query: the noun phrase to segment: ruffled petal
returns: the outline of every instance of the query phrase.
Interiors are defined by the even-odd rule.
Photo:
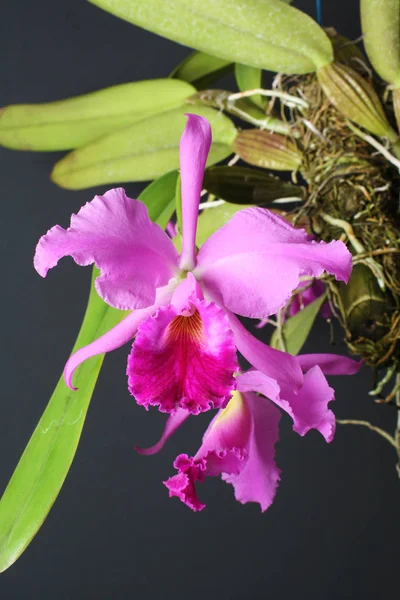
[[[73,387],[72,382],[73,375],[78,366],[88,359],[94,356],[115,350],[131,340],[137,332],[138,327],[142,321],[157,310],[157,306],[153,306],[146,309],[137,310],[131,313],[109,331],[93,342],[75,352],[68,360],[64,369],[64,379],[67,386],[74,391],[78,389]]]
[[[293,428],[299,435],[303,436],[311,429],[315,429],[319,431],[328,443],[332,441],[335,433],[335,415],[328,407],[328,403],[334,399],[334,391],[329,385],[322,371],[319,366],[314,366],[304,375],[304,384],[300,391],[296,394],[290,392],[289,390],[283,395],[284,399],[279,405],[292,416],[294,424]]]
[[[137,452],[143,455],[152,455],[158,453],[163,447],[168,440],[173,434],[190,415],[189,411],[182,409],[178,409],[173,415],[169,415],[166,422],[163,432],[158,442],[154,445],[150,447],[146,448],[142,448],[138,446],[134,446]]]
[[[242,395],[235,391],[231,400],[226,408],[219,411],[217,415],[212,421],[204,435],[202,445],[194,457],[183,454],[179,455],[174,463],[174,467],[178,470],[178,474],[163,482],[169,490],[170,497],[176,496],[194,511],[201,510],[206,506],[199,502],[194,483],[204,481],[206,476],[217,476],[222,473],[237,474],[241,471],[248,458],[247,450],[253,425],[250,412]]]
[[[261,398],[250,392],[243,394],[246,404],[252,415],[252,429],[248,449],[248,459],[241,470],[237,473],[226,473],[222,475],[223,480],[233,485],[236,499],[243,504],[250,502],[255,502],[259,503],[263,512],[272,504],[280,478],[280,471],[275,462],[275,445],[279,438],[279,430],[280,412],[272,403],[265,399]]]
[[[327,375],[352,375],[357,373],[363,364],[363,361],[357,361],[346,356],[331,354],[300,354],[296,358],[303,371],[307,371],[317,364],[320,367],[323,373]]]
[[[195,484],[198,481],[202,482],[205,478],[206,462],[205,460],[196,461],[191,457],[186,454],[181,454],[175,459],[173,466],[179,471],[176,475],[163,482],[169,491],[169,497],[177,497],[195,512],[199,511],[204,509],[206,505],[199,501],[196,493]]]
[[[158,406],[160,411],[173,413],[179,407],[195,414],[214,408],[226,406],[236,382],[234,374],[238,367],[233,336],[228,320],[223,310],[213,303],[202,300],[194,293],[184,303],[184,296],[179,290],[190,284],[184,281],[177,289],[172,302],[168,307],[160,308],[156,315],[143,322],[139,329],[129,357],[127,370],[129,390],[139,404],[146,407]]]
[[[211,127],[208,121],[203,117],[193,114],[187,114],[188,120],[180,142],[180,164],[182,211],[182,247],[180,263],[180,267],[185,270],[192,270],[196,264],[196,234],[200,196],[207,157],[210,150],[212,138]]]
[[[225,225],[212,235],[201,247],[197,258],[198,262],[194,274],[213,295],[228,309],[237,314],[253,318],[263,319],[278,312],[289,300],[293,291],[298,287],[301,275],[319,276],[326,270],[339,280],[348,281],[352,266],[351,255],[342,241],[333,241],[329,243],[309,241],[306,231],[296,229],[278,216],[258,207],[240,211]]]
[[[234,334],[235,343],[238,350],[250,363],[254,367],[272,379],[288,386],[293,389],[297,389],[301,387],[303,383],[303,374],[298,362],[297,358],[286,353],[274,349],[263,343],[252,335],[246,329],[234,315],[228,312],[229,323]]]
[[[298,434],[303,436],[311,429],[316,429],[323,435],[327,442],[332,441],[335,430],[335,417],[332,411],[328,409],[328,403],[334,399],[334,390],[330,388],[319,366],[315,366],[304,375],[304,383],[301,389],[296,393],[284,386],[282,390],[276,391],[271,384],[270,380],[264,374],[254,370],[246,372],[238,377],[238,390],[243,391],[251,390],[262,394],[271,400],[291,416],[294,424],[293,428]]]
[[[128,198],[122,188],[109,190],[102,196],[97,196],[76,214],[72,215],[70,227],[66,230],[57,225],[39,240],[34,259],[34,265],[39,274],[45,277],[49,269],[57,265],[59,259],[65,256],[71,256],[77,264],[84,266],[95,263],[102,273],[95,281],[97,291],[104,301],[115,308],[123,310],[142,309],[155,303],[156,288],[166,285],[177,272],[178,253],[168,236],[158,225],[150,221],[146,207],[142,202]]]
[[[200,510],[206,506],[198,500],[195,486],[196,482],[202,482],[208,476],[222,475],[222,479],[233,485],[236,499],[242,503],[251,502],[258,502],[264,512],[272,502],[279,479],[279,471],[274,462],[274,446],[278,436],[279,411],[267,400],[259,398],[253,393],[242,394],[236,391],[226,409],[221,410],[211,423],[204,436],[202,445],[195,456],[179,455],[173,466],[178,470],[178,474],[163,482],[169,490],[169,495],[177,497],[193,510]]]

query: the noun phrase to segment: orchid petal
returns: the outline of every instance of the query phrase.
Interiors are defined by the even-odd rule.
[[[205,433],[201,447],[193,458],[183,454],[178,456],[173,465],[179,472],[164,483],[169,490],[169,496],[176,496],[193,510],[201,510],[205,505],[199,502],[194,483],[204,481],[205,477],[222,475],[222,479],[233,485],[236,499],[241,502],[258,502],[264,512],[272,502],[279,479],[279,471],[274,462],[274,445],[278,437],[279,411],[267,400],[261,399],[252,393],[242,394],[234,391],[232,399],[226,408],[218,412]]]
[[[256,392],[261,394],[273,401],[279,399],[281,389],[277,381],[255,369],[251,369],[237,376],[237,390],[241,392]]]
[[[97,196],[76,214],[72,215],[70,227],[66,230],[57,225],[51,229],[40,239],[36,249],[34,265],[39,274],[45,277],[49,269],[57,265],[59,259],[65,256],[71,256],[78,265],[85,266],[95,263],[102,273],[95,281],[96,290],[105,302],[117,309],[128,310],[145,308],[155,303],[156,288],[166,285],[177,272],[178,254],[173,244],[164,231],[149,219],[146,206],[142,202],[128,198],[121,187],[107,192],[102,196]]]
[[[212,137],[210,124],[205,118],[192,114],[187,114],[188,120],[180,141],[180,164],[182,211],[182,248],[180,262],[180,267],[185,270],[192,270],[196,264],[196,233],[201,190],[207,157],[210,150]]]
[[[357,361],[346,356],[331,354],[303,354],[296,357],[303,371],[307,371],[317,364],[320,367],[323,373],[327,375],[352,375],[358,372],[364,361]]]
[[[327,442],[332,441],[335,430],[335,417],[333,413],[327,406],[330,401],[334,399],[334,390],[330,388],[321,370],[317,365],[305,374],[303,387],[296,393],[286,387],[277,393],[273,388],[269,379],[264,374],[254,370],[249,371],[239,376],[237,386],[240,391],[251,389],[267,397],[291,416],[294,423],[293,429],[301,436],[305,435],[310,429],[316,429],[324,436]]]
[[[226,408],[219,411],[206,430],[201,447],[194,457],[190,457],[185,454],[179,455],[174,463],[174,467],[178,470],[178,474],[163,482],[169,490],[170,497],[176,496],[193,510],[201,510],[206,506],[198,501],[194,483],[204,481],[206,476],[217,476],[223,473],[239,473],[248,457],[247,448],[252,429],[252,421],[250,412],[242,395],[234,391],[233,397]]]
[[[154,445],[150,447],[146,448],[142,448],[138,446],[135,446],[136,451],[141,454],[146,456],[156,454],[163,448],[165,444],[168,440],[173,434],[190,415],[190,414],[187,410],[179,408],[173,415],[169,415],[166,422],[163,432],[158,442]]]
[[[298,286],[302,275],[318,277],[326,270],[340,280],[347,281],[351,271],[351,255],[342,241],[333,241],[329,243],[309,241],[306,231],[296,229],[279,217],[264,209],[258,208],[251,208],[237,212],[230,221],[211,236],[200,249],[197,259],[198,263],[194,273],[210,293],[214,295],[229,311],[248,317],[262,319],[278,312],[289,300],[293,292]]]
[[[329,386],[323,373],[319,366],[314,366],[304,375],[304,384],[300,391],[296,394],[289,391],[283,393],[284,399],[278,404],[292,416],[294,423],[293,429],[301,436],[305,435],[310,429],[315,429],[319,431],[328,443],[332,441],[335,431],[335,415],[328,407],[328,403],[334,399],[334,390]]]
[[[214,408],[219,408],[226,405],[236,384],[234,373],[238,368],[232,332],[229,327],[229,322],[223,310],[213,303],[208,303],[201,299],[194,293],[185,299],[178,289],[197,289],[197,283],[193,276],[194,288],[189,281],[184,281],[178,287],[174,297],[178,305],[171,304],[167,307],[160,308],[157,314],[143,322],[138,332],[129,357],[127,370],[129,390],[140,406],[159,406],[160,411],[173,413],[179,407],[195,414]]]
[[[106,353],[120,347],[131,340],[135,334],[141,322],[157,310],[157,306],[153,306],[145,309],[138,310],[131,313],[114,327],[102,336],[93,342],[75,352],[68,360],[64,369],[64,377],[66,385],[71,389],[76,391],[72,384],[72,379],[74,372],[78,366],[88,359],[96,355]]]
[[[272,348],[262,342],[253,336],[246,329],[233,314],[227,312],[231,328],[234,334],[235,343],[238,350],[250,363],[254,367],[270,378],[280,383],[284,383],[293,389],[298,389],[303,383],[303,375],[300,367],[297,358],[288,354]]]
[[[223,480],[233,485],[236,499],[243,504],[250,502],[258,502],[263,512],[272,504],[280,478],[280,471],[275,462],[275,444],[279,438],[279,430],[280,412],[272,403],[265,399],[258,397],[253,393],[244,393],[244,398],[252,416],[253,427],[248,448],[248,459],[239,473],[227,473],[222,475]]]

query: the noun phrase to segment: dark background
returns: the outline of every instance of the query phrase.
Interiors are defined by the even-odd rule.
[[[314,431],[302,439],[292,431],[289,419],[284,418],[276,457],[284,475],[274,504],[263,516],[255,503],[243,506],[235,502],[231,486],[211,478],[198,491],[208,506],[202,513],[194,514],[176,499],[170,499],[161,481],[173,473],[172,461],[179,452],[195,452],[208,417],[194,419],[175,435],[162,454],[147,458],[134,453],[134,444],[151,445],[159,434],[163,417],[140,409],[127,392],[124,372],[128,347],[108,355],[96,389],[76,457],[58,500],[36,539],[12,568],[0,576],[1,599],[82,600],[157,599],[302,599],[382,598],[398,588],[399,503],[400,489],[395,470],[395,453],[386,441],[364,428],[339,427],[335,440],[330,446]],[[57,188],[47,177],[59,153],[29,154],[0,149],[1,201],[1,343],[0,491],[4,489],[53,389],[76,336],[86,302],[90,272],[66,260],[43,281],[32,268],[32,256],[37,239],[55,222],[67,226],[70,214],[93,196],[92,191],[71,192]],[[166,76],[189,50],[125,23],[81,0],[17,0],[1,3],[0,104],[51,101],[132,80]],[[392,431],[396,410],[375,405],[369,396],[370,374],[366,368],[356,377],[334,379],[338,397],[334,407],[337,416],[367,418]],[[324,23],[354,38],[360,34],[357,0],[324,2]],[[328,326],[321,320],[307,349],[328,351]],[[314,1],[298,0],[295,5],[314,15]],[[132,198],[140,192],[141,185],[125,185]],[[339,342],[334,351],[345,351]]]

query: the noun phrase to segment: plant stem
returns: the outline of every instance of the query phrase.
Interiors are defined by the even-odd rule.
[[[297,106],[300,110],[304,109],[308,109],[309,105],[306,101],[301,98],[276,90],[267,90],[259,88],[231,94],[228,98],[228,102],[230,103],[245,97],[250,97],[254,95],[260,95],[270,97],[276,97],[282,100],[282,102],[288,106]]]
[[[395,438],[391,436],[388,432],[378,427],[373,425],[368,421],[352,419],[336,419],[336,423],[343,425],[358,425],[363,426],[377,433],[387,440],[391,445],[398,449],[398,447]]]

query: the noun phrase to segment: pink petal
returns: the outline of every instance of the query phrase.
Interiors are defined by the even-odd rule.
[[[179,408],[173,415],[169,415],[166,422],[163,432],[159,440],[156,444],[151,447],[147,448],[142,448],[138,446],[135,446],[136,451],[143,455],[152,455],[158,453],[163,447],[168,440],[186,419],[190,416],[189,412],[183,409]]]
[[[179,455],[174,463],[174,467],[178,470],[178,474],[170,478],[164,483],[169,490],[170,497],[176,496],[188,506],[194,510],[201,510],[205,505],[200,503],[196,495],[195,483],[204,481],[206,476],[217,476],[223,473],[240,473],[248,457],[247,449],[253,425],[250,412],[241,394],[234,393],[232,399],[226,408],[219,411],[217,415],[212,421],[204,435],[202,444],[195,457],[189,457],[184,454]]]
[[[229,320],[230,326],[234,334],[235,343],[238,350],[250,363],[254,367],[270,378],[279,382],[284,383],[293,389],[298,389],[303,383],[303,375],[297,359],[298,358],[272,348],[252,336],[232,313],[227,313]]]
[[[167,225],[166,230],[167,233],[171,239],[175,238],[177,234],[176,225],[173,221],[170,220]]]
[[[273,401],[279,400],[281,389],[277,381],[274,379],[255,369],[251,369],[243,373],[242,373],[237,376],[237,390],[241,392],[256,392],[261,394]]]
[[[208,303],[193,294],[184,302],[177,288],[180,310],[173,304],[159,309],[157,314],[143,322],[139,329],[129,357],[127,370],[129,389],[140,406],[159,406],[160,411],[173,413],[179,407],[195,414],[214,408],[225,406],[229,399],[236,382],[234,375],[237,368],[236,350],[227,317],[222,310],[213,303]],[[180,286],[183,290],[189,284],[185,281]]]
[[[296,229],[275,214],[260,208],[251,208],[238,212],[230,221],[211,236],[200,249],[195,275],[219,302],[234,313],[253,318],[263,319],[278,312],[289,300],[293,291],[298,287],[301,275],[320,276],[325,270],[335,275],[337,279],[347,281],[351,271],[351,255],[344,244],[338,240],[329,243],[309,241],[306,231]]]
[[[221,476],[225,481],[233,485],[236,499],[243,504],[250,502],[255,502],[259,503],[263,512],[272,504],[280,478],[280,471],[275,462],[275,444],[279,438],[279,430],[280,412],[272,403],[251,393],[245,393],[244,396],[247,406],[251,412],[253,425],[248,448],[248,459],[239,473],[226,473]]]
[[[345,356],[332,354],[303,354],[296,357],[303,371],[307,371],[317,364],[321,368],[322,372],[327,375],[352,375],[358,372],[364,361],[357,361]]]
[[[298,394],[291,393],[288,391],[283,394],[284,400],[280,403],[281,407],[285,410],[292,416],[294,424],[293,428],[299,435],[303,436],[311,429],[315,429],[319,431],[328,443],[332,441],[335,431],[335,415],[328,407],[328,403],[334,399],[334,391],[328,384],[319,366],[315,366],[305,373],[304,384]]]
[[[59,259],[65,256],[71,256],[77,264],[84,266],[95,263],[102,273],[95,283],[98,292],[105,302],[118,309],[129,310],[147,307],[155,303],[156,288],[163,286],[177,273],[178,253],[165,232],[149,219],[146,206],[142,202],[128,198],[122,188],[109,190],[102,196],[97,196],[80,210],[77,215],[72,215],[70,227],[66,230],[57,225],[51,229],[40,239],[36,249],[34,265],[39,274],[45,277],[49,269],[57,265]]]
[[[205,477],[222,475],[222,479],[234,486],[236,499],[241,502],[258,502],[264,512],[272,502],[279,479],[279,471],[274,462],[274,445],[278,437],[279,412],[269,401],[259,398],[252,393],[241,394],[236,391],[226,409],[220,410],[205,433],[201,447],[194,457],[179,455],[174,464],[179,473],[164,482],[169,491],[170,496],[176,496],[195,511],[204,508],[197,498],[195,483],[204,481]]]
[[[206,161],[211,145],[212,137],[210,123],[203,117],[192,114],[187,114],[188,120],[180,142],[180,164],[182,211],[182,225],[183,233],[180,267],[185,270],[192,270],[196,264],[196,234],[199,204]]]
[[[330,388],[320,368],[316,366],[305,374],[304,384],[300,390],[296,393],[286,387],[276,393],[269,379],[263,374],[254,370],[246,372],[238,377],[238,390],[243,391],[250,389],[264,395],[289,414],[293,419],[294,425],[293,429],[303,437],[310,429],[316,429],[324,436],[327,442],[332,441],[335,430],[335,417],[332,411],[328,409],[328,403],[334,399],[334,390]]]
[[[206,505],[201,503],[198,499],[195,487],[195,482],[200,481],[204,481],[205,476],[204,472],[206,468],[206,462],[203,460],[197,461],[185,454],[180,454],[174,462],[174,467],[179,471],[176,475],[163,482],[169,491],[169,497],[177,497],[195,512],[204,509]]]
[[[74,373],[78,366],[91,357],[108,352],[120,347],[131,340],[135,334],[141,322],[157,310],[157,306],[153,306],[145,309],[135,311],[131,313],[109,331],[93,342],[75,352],[68,360],[64,369],[64,377],[66,385],[71,389],[76,391],[72,384],[72,378]]]

